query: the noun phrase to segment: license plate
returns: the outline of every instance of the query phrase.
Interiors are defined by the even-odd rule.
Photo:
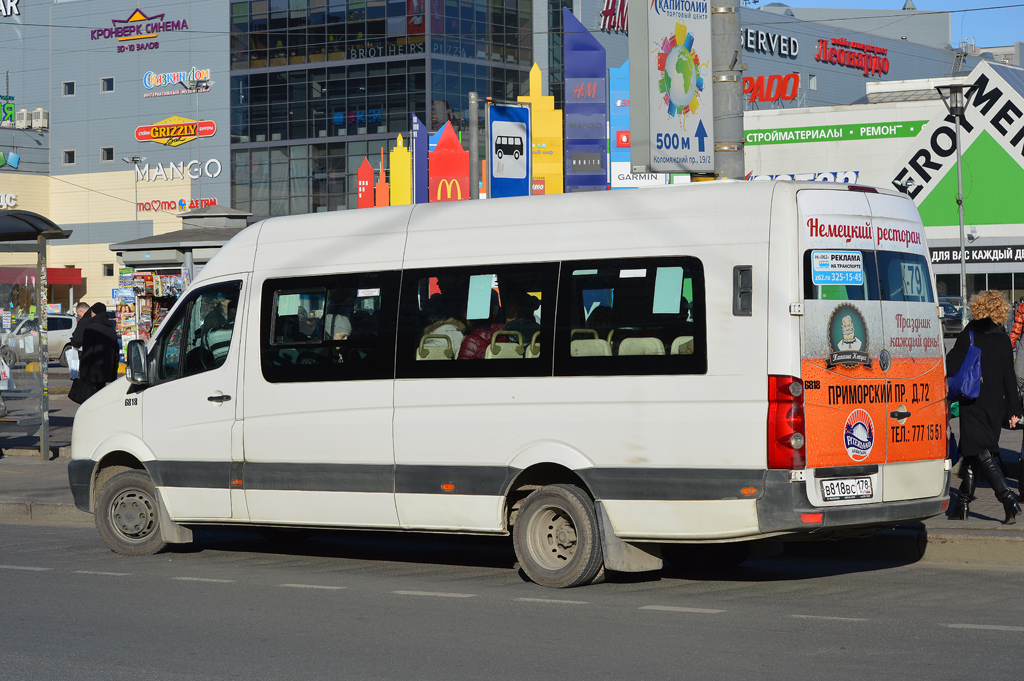
[[[871,478],[867,477],[860,477],[856,478],[844,478],[821,480],[822,499],[828,501],[873,498]]]

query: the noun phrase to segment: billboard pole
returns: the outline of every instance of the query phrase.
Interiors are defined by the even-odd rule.
[[[718,4],[711,9],[712,47],[712,60],[713,68],[712,81],[714,116],[714,170],[718,178],[743,179],[745,175],[743,111],[742,106],[742,74],[745,64],[740,63],[742,46],[740,31],[739,0],[716,0]]]
[[[469,156],[470,162],[469,179],[470,199],[479,199],[480,171],[479,144],[479,114],[478,93],[473,91],[468,93],[469,135]]]

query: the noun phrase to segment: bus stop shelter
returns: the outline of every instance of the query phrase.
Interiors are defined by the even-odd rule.
[[[66,239],[71,236],[71,231],[62,229],[48,218],[33,212],[20,210],[0,210],[0,254],[36,254],[34,278],[25,274],[24,285],[27,289],[32,281],[32,303],[35,307],[38,321],[39,342],[38,353],[38,379],[26,380],[29,385],[20,389],[21,396],[28,400],[33,408],[38,405],[38,416],[26,416],[15,420],[18,426],[33,426],[38,419],[40,459],[45,462],[49,457],[49,391],[48,374],[49,356],[47,340],[47,311],[48,307],[46,247],[49,239]],[[11,302],[10,293],[17,285],[20,294],[26,293],[21,281],[9,283],[7,300],[2,301],[6,308]],[[31,264],[25,263],[22,268],[31,268]]]

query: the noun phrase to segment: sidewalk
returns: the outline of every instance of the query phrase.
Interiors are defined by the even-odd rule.
[[[978,499],[971,506],[971,518],[966,521],[951,521],[942,515],[881,533],[864,540],[844,540],[833,545],[845,554],[887,559],[962,564],[976,566],[986,565],[1007,568],[1024,568],[1024,516],[1018,516],[1016,525],[1004,526],[998,522],[1004,517],[1003,509],[988,486],[982,480],[976,492]],[[0,462],[0,522],[93,523],[93,516],[75,509],[68,482],[67,469],[72,424],[77,405],[59,393],[61,382],[67,382],[66,369],[62,379],[57,368],[51,378],[51,386],[56,386],[58,393],[51,396],[51,450],[58,454],[46,462],[39,462],[38,437],[12,436],[0,433],[0,447],[4,451]],[[1002,456],[1011,490],[1018,491],[1017,469],[1022,433],[1003,430],[1001,439]],[[958,431],[958,420],[953,420],[954,430]],[[959,479],[953,479],[953,488],[959,484]],[[949,507],[956,504],[954,495]]]

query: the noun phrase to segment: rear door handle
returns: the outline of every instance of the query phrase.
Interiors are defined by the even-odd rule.
[[[907,410],[900,410],[898,409],[890,412],[890,417],[897,420],[905,420],[911,416],[911,412]]]
[[[209,402],[221,403],[230,401],[232,399],[230,395],[219,394],[215,395],[212,395],[207,398]]]

